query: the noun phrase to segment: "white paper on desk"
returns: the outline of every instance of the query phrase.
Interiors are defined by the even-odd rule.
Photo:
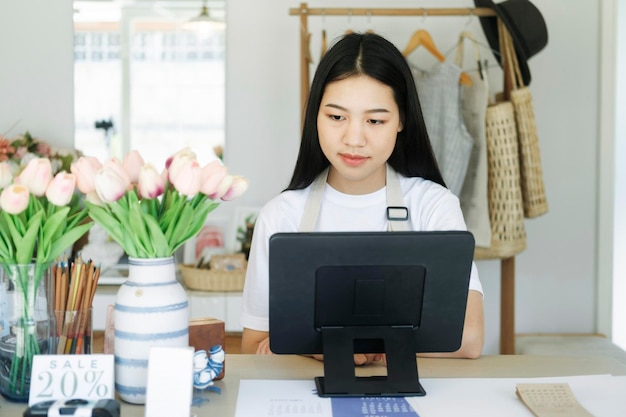
[[[428,394],[423,397],[406,397],[407,401],[421,417],[448,417],[453,416],[474,417],[533,417],[532,413],[515,394],[515,388],[517,383],[568,383],[580,404],[596,417],[626,417],[626,376],[594,375],[543,378],[422,378],[420,381]],[[241,380],[235,417],[288,417],[292,416],[305,417],[333,417],[331,399],[316,396],[314,380]]]
[[[356,397],[322,398],[317,395],[316,387],[313,380],[241,380],[235,417],[291,417],[340,417],[347,416],[356,417],[360,416],[399,417],[419,417],[404,398],[376,397],[362,398]]]
[[[291,416],[306,417],[332,417],[331,403],[329,398],[322,398],[317,395],[314,380],[241,380],[240,384],[235,417],[263,417],[278,416],[287,417]]]
[[[532,413],[515,394],[515,388],[517,383],[568,383],[580,404],[596,417],[626,417],[626,376],[592,375],[590,376],[577,376],[538,378],[466,378],[451,379],[425,378],[419,379],[427,394],[423,397],[408,397],[407,399],[421,417],[447,417],[455,415],[466,417],[493,417],[497,416],[518,417],[533,417]]]

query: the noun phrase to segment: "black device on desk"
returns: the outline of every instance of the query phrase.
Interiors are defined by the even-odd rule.
[[[94,417],[120,417],[120,406],[119,402],[113,399],[90,400],[82,399],[70,399],[68,400],[53,400],[36,403],[29,407],[23,414],[24,417],[59,416]]]
[[[416,353],[457,351],[461,345],[474,245],[473,235],[465,231],[437,231],[433,232],[341,232],[279,233],[271,236],[269,250],[269,316],[270,350],[277,354],[324,354],[324,376],[315,378],[319,396],[417,396],[426,394],[418,379]],[[353,353],[384,353],[387,361],[387,376],[356,377]]]

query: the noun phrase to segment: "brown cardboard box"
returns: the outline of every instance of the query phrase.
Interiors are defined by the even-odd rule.
[[[214,318],[199,318],[191,319],[189,323],[189,346],[192,346],[196,350],[205,350],[208,352],[211,347],[215,345],[221,345],[223,349],[225,345],[225,325],[224,321]],[[223,378],[225,373],[225,361],[223,371],[214,380],[219,380]]]

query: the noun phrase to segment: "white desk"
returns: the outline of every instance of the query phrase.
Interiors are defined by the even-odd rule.
[[[604,374],[626,375],[626,366],[613,358],[591,357],[526,356],[522,355],[503,355],[499,356],[484,356],[476,360],[454,359],[418,359],[419,378],[483,378],[542,377]],[[224,379],[215,383],[222,389],[222,394],[210,393],[205,394],[211,400],[202,406],[191,410],[199,417],[212,416],[228,417],[235,415],[235,411],[240,379],[310,379],[323,374],[323,364],[313,359],[296,356],[265,356],[232,354],[226,356],[226,373]],[[0,397],[0,416],[5,417],[21,417],[26,405],[11,403]],[[122,403],[122,417],[144,417],[144,407]],[[384,368],[375,365],[358,368],[357,376],[376,375],[384,375]]]

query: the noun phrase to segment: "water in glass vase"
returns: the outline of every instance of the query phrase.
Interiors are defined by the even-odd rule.
[[[34,355],[48,353],[51,346],[51,322],[55,320],[49,312],[46,287],[49,283],[50,275],[50,264],[33,263],[20,265],[2,264],[0,271],[0,393],[9,400],[19,402],[27,402],[29,397],[32,365]]]

